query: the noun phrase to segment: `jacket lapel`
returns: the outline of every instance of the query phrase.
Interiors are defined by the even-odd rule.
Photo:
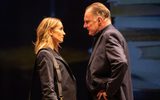
[[[91,55],[88,65],[89,67],[89,65],[92,61],[96,51],[101,41],[102,36],[106,31],[107,30],[113,26],[111,25],[108,26],[103,30],[101,35],[99,36],[98,40],[97,40],[92,52]]]
[[[70,75],[73,79],[74,80],[76,80],[72,73],[72,72],[67,62],[60,56],[54,51],[53,52],[53,56],[54,54],[55,58],[61,61],[62,61],[63,65],[64,64],[68,71]]]
[[[91,55],[88,65],[92,62],[94,56],[98,46],[101,40],[102,36],[103,33],[102,33],[96,42],[96,43],[91,54]]]

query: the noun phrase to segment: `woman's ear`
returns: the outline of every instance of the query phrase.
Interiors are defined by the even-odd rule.
[[[50,31],[47,33],[51,36],[52,36],[53,30],[51,27],[48,31]]]

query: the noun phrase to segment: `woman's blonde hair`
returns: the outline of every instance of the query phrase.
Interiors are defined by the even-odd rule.
[[[36,31],[37,39],[36,37],[35,48],[35,54],[37,54],[40,49],[45,48],[50,48],[55,49],[55,47],[58,47],[54,45],[57,43],[53,43],[51,35],[49,34],[51,31],[52,29],[53,31],[56,26],[57,28],[57,23],[60,22],[60,19],[56,18],[46,17],[48,18],[44,18],[40,23]]]

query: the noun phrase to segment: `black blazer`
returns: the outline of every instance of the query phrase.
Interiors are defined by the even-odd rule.
[[[86,81],[88,88],[92,94],[93,98],[96,98],[97,92],[102,89],[104,90],[105,89],[107,93],[108,97],[109,100],[133,100],[132,88],[131,75],[129,66],[127,44],[123,36],[122,35],[114,26],[110,25],[104,29],[99,37],[96,42],[91,55],[88,65],[86,76]]]
[[[30,100],[58,100],[57,98],[58,93],[57,89],[55,71],[54,66],[52,60],[52,59],[49,54],[41,50],[36,57],[36,59],[33,74],[31,90]],[[72,73],[72,72],[67,63],[58,53],[49,48],[45,49],[47,50],[53,54],[57,61],[60,67],[61,72],[62,76],[62,89],[64,100],[76,100],[76,92],[77,94],[76,87],[76,80]]]

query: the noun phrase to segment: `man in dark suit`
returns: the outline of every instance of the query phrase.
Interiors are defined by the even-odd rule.
[[[133,100],[133,93],[132,88],[131,73],[130,71],[128,57],[127,44],[124,38],[120,32],[112,25],[110,12],[106,6],[101,3],[97,2],[88,6],[85,11],[84,18],[84,26],[88,31],[89,35],[94,37],[95,39],[93,47],[93,50],[88,64],[86,76],[86,81],[88,89],[91,95],[93,100]]]

